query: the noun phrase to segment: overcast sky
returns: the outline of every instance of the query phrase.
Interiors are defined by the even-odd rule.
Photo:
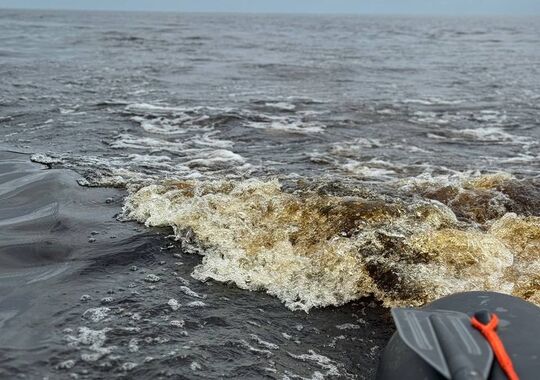
[[[74,9],[130,10],[155,11],[206,12],[280,12],[292,13],[296,12],[309,13],[372,13],[397,14],[540,14],[540,0],[0,0],[0,8]]]

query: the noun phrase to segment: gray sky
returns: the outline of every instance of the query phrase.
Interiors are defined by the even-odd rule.
[[[205,12],[239,12],[334,13],[371,13],[396,14],[540,14],[540,0],[22,0],[0,0],[0,8],[74,9],[131,10],[154,11]]]

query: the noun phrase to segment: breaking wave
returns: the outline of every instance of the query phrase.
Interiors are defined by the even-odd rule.
[[[385,192],[377,193],[369,189],[331,183],[285,185],[276,180],[207,180],[167,181],[147,186],[131,193],[124,205],[125,215],[149,226],[170,226],[186,249],[191,249],[204,256],[201,264],[194,269],[193,276],[203,281],[209,279],[233,283],[242,289],[263,290],[279,298],[290,308],[308,311],[314,307],[342,304],[366,296],[374,296],[386,305],[420,305],[450,293],[469,290],[494,290],[516,295],[540,305],[540,216],[540,186],[536,180],[518,180],[506,174],[482,175],[460,175],[439,177],[424,176],[393,182]]]
[[[477,289],[494,290],[515,294],[539,304],[539,260],[534,256],[539,244],[540,187],[537,176],[521,181],[508,174],[483,175],[462,170],[480,167],[498,170],[504,162],[513,174],[533,173],[538,143],[527,130],[514,127],[512,113],[483,109],[460,109],[457,104],[439,99],[406,101],[406,107],[418,105],[399,122],[413,123],[417,139],[373,133],[361,123],[356,111],[371,121],[372,110],[352,108],[339,120],[325,117],[327,111],[306,99],[281,98],[253,101],[233,107],[193,106],[176,107],[162,104],[124,103],[116,111],[129,121],[129,127],[111,132],[103,141],[107,154],[37,153],[31,159],[51,166],[72,167],[84,176],[81,185],[129,187],[130,194],[125,203],[125,215],[149,226],[170,226],[185,248],[205,256],[192,275],[202,281],[209,279],[237,284],[240,288],[265,291],[280,298],[290,309],[308,310],[316,306],[339,305],[366,296],[373,296],[389,305],[419,305],[453,292]],[[468,150],[461,154],[451,147],[455,144]],[[478,145],[485,146],[486,154],[478,155]],[[383,109],[391,114],[399,108]],[[473,153],[479,157],[469,165]]]

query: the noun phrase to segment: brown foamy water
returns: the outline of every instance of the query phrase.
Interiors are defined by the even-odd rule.
[[[414,179],[393,184],[400,195],[393,198],[374,193],[363,197],[358,189],[350,189],[351,195],[336,195],[322,188],[301,188],[285,191],[277,180],[215,181],[171,181],[145,187],[131,194],[126,201],[125,215],[149,226],[171,226],[178,239],[198,248],[197,252],[204,254],[203,263],[194,269],[193,276],[201,280],[211,279],[233,283],[243,289],[262,290],[278,297],[290,308],[308,311],[312,307],[339,305],[371,294],[389,306],[402,305],[420,305],[450,293],[471,290],[494,290],[516,295],[536,303],[540,301],[538,248],[540,244],[540,218],[531,214],[538,211],[534,207],[538,189],[533,182],[519,181],[507,174],[452,178]]]

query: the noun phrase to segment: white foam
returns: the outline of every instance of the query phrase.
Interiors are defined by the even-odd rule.
[[[156,105],[145,103],[133,103],[135,104],[130,104],[125,107],[125,111],[128,113],[140,116],[153,117],[166,117],[170,118],[173,117],[198,119],[199,118],[205,118],[212,114],[224,114],[234,112],[234,109],[227,107],[194,106],[184,107],[161,105]]]
[[[293,119],[285,117],[279,117],[268,117],[269,121],[257,122],[249,122],[246,126],[251,128],[269,130],[274,130],[287,132],[294,133],[320,133],[324,131],[325,127],[322,123],[316,122],[306,122],[301,120]]]
[[[139,351],[138,340],[137,338],[131,338],[128,344],[128,351],[131,352],[137,352]]]
[[[409,120],[412,122],[431,124],[436,124],[444,126],[448,125],[457,126],[470,123],[471,121],[479,124],[483,124],[489,127],[501,127],[508,122],[508,115],[504,112],[493,110],[488,110],[472,111],[468,110],[446,111],[435,111],[417,110],[413,112],[413,117]]]
[[[414,111],[414,117],[409,121],[415,122],[433,124],[447,124],[451,121],[452,117],[446,114],[440,114],[435,112],[429,111]]]
[[[540,155],[534,155],[529,153],[523,154],[521,153],[517,155],[518,156],[503,159],[499,158],[496,158],[498,162],[503,163],[523,163],[536,162],[540,162]]]
[[[125,371],[129,371],[133,369],[138,366],[138,364],[133,362],[126,362],[122,364],[121,369],[121,370]]]
[[[188,307],[197,308],[201,307],[205,307],[207,306],[204,302],[200,301],[192,301],[187,304]]]
[[[146,282],[153,283],[157,283],[157,282],[161,281],[161,277],[157,275],[150,273],[145,276],[143,280]]]
[[[175,107],[159,105],[155,105],[147,103],[135,103],[131,104],[128,104],[125,108],[126,111],[143,114],[149,114],[159,116],[164,115],[168,115],[178,113],[182,114],[189,110],[189,108],[181,107]]]
[[[327,377],[332,377],[353,378],[351,375],[345,372],[341,372],[339,368],[343,366],[323,355],[317,353],[313,350],[309,350],[307,354],[303,354],[297,355],[291,353],[287,353],[293,358],[306,362],[310,362],[318,366],[326,372],[323,373],[315,372],[312,378],[323,379]]]
[[[410,144],[405,145],[389,142],[385,142],[378,139],[366,138],[357,138],[353,140],[334,143],[330,145],[326,152],[322,152],[316,151],[307,153],[311,160],[318,163],[330,164],[337,169],[370,181],[385,181],[392,180],[409,168],[409,166],[401,163],[392,162],[377,158],[361,159],[364,157],[372,157],[377,153],[369,151],[384,148],[387,150],[394,150],[414,152],[425,152],[427,151]],[[415,163],[413,166],[423,166]]]
[[[198,135],[191,138],[190,141],[197,145],[204,146],[222,148],[229,148],[234,145],[233,141],[216,139],[211,137],[217,133],[215,132],[212,133],[207,133],[202,135]]]
[[[160,168],[171,169],[175,166],[170,164],[172,160],[171,157],[164,155],[158,155],[136,154],[131,154],[127,156],[131,162],[141,166],[153,168]]]
[[[180,304],[179,303],[176,299],[172,298],[167,302],[167,303],[171,310],[176,311],[180,308]]]
[[[46,154],[41,153],[37,153],[32,155],[31,154],[30,160],[31,158],[31,161],[48,165],[51,164],[59,164],[63,162],[61,159],[50,156]]]
[[[179,289],[181,291],[185,294],[191,297],[203,299],[207,297],[200,295],[189,288],[190,287],[184,286],[180,286]]]
[[[171,320],[170,323],[171,326],[182,328],[185,326],[185,321],[183,320]]]
[[[238,154],[228,150],[224,149],[218,149],[218,150],[199,152],[196,153],[193,158],[185,162],[185,165],[192,167],[200,167],[211,168],[242,164],[246,162],[245,158]]]
[[[381,142],[380,139],[370,138],[366,138],[360,137],[349,141],[334,143],[331,147],[330,151],[334,154],[341,155],[356,155],[363,151],[363,148],[379,148],[387,146],[387,145]]]
[[[294,104],[285,102],[268,102],[264,104],[266,105],[265,106],[287,111],[292,111],[296,109],[296,107]]]
[[[408,104],[433,105],[454,105],[461,104],[465,102],[465,100],[455,99],[453,100],[440,98],[438,97],[428,97],[430,98],[418,99],[419,98],[415,99],[414,98],[410,99],[403,99],[401,103]]]
[[[473,141],[494,143],[523,145],[523,146],[528,147],[538,144],[538,141],[526,136],[520,136],[509,133],[504,128],[496,126],[486,126],[488,127],[469,128],[458,130],[447,130],[446,132],[447,136],[436,133],[427,133],[427,137],[440,140],[461,141]]]
[[[97,308],[91,308],[86,310],[83,314],[83,318],[89,319],[93,322],[99,322],[106,318],[111,309],[107,307],[99,307]]]
[[[87,113],[85,112],[77,112],[78,108],[78,106],[76,106],[72,109],[63,108],[59,108],[60,114],[65,115],[74,115],[72,116],[84,115]]]
[[[486,127],[471,129],[464,129],[454,132],[457,134],[465,137],[472,138],[479,141],[492,142],[508,142],[518,144],[522,144],[531,142],[530,138],[523,136],[519,136],[508,133],[503,128],[491,126],[492,127]]]
[[[268,357],[273,355],[273,354],[270,350],[266,349],[261,349],[251,346],[248,342],[244,340],[240,340],[240,343],[246,348],[250,351],[259,354],[263,354]]]
[[[177,141],[171,141],[147,137],[140,137],[126,133],[118,135],[114,141],[110,143],[110,146],[115,149],[123,149],[125,148],[146,150],[154,152],[167,151],[178,153],[183,151],[186,146],[185,143]]]
[[[280,347],[276,344],[269,342],[266,341],[262,339],[257,335],[255,334],[251,334],[250,336],[252,340],[256,342],[260,345],[267,349],[274,350],[278,350],[279,348]]]
[[[362,327],[356,324],[348,323],[343,323],[345,324],[336,325],[336,329],[337,328],[341,330],[354,330],[359,329]]]
[[[179,127],[183,120],[181,119],[173,119],[171,120],[162,118],[152,119],[147,119],[143,117],[136,116],[131,118],[134,121],[138,122],[143,129],[148,132],[152,133],[168,135],[184,134],[188,131]]]
[[[88,362],[94,362],[111,353],[117,347],[113,346],[105,347],[104,345],[106,341],[106,333],[111,330],[107,328],[100,330],[92,330],[86,327],[80,327],[78,331],[78,336],[72,336],[68,335],[67,338],[68,342],[71,347],[80,348],[85,350],[81,355],[81,360]]]
[[[508,117],[504,112],[493,110],[482,110],[479,115],[475,115],[475,119],[480,121],[492,123],[501,124],[507,121]]]
[[[355,174],[356,175],[369,179],[380,180],[388,180],[393,178],[396,174],[395,170],[391,169],[373,167],[371,166],[367,166],[369,163],[350,160],[346,163],[340,166],[345,170]]]
[[[75,362],[74,360],[66,360],[61,362],[57,365],[58,370],[59,369],[70,369],[74,367],[76,363]]]
[[[402,100],[402,103],[407,104],[416,104],[427,105],[431,105],[435,104],[431,101],[422,99],[406,99]]]

